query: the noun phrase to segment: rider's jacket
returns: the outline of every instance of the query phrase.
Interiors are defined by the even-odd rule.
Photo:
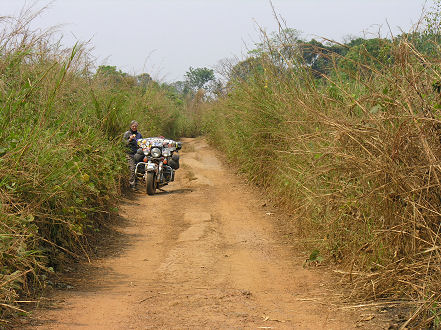
[[[128,131],[124,133],[123,139],[125,144],[127,147],[126,152],[129,154],[134,154],[137,152],[138,146],[137,141],[138,139],[142,139],[142,134],[137,131],[128,130]],[[129,140],[130,136],[132,135],[134,134],[136,135],[135,138],[130,141]]]

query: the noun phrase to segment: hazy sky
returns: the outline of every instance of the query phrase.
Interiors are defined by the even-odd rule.
[[[34,26],[43,27],[64,24],[61,30],[65,36],[64,40],[67,45],[72,45],[76,39],[83,41],[91,39],[91,43],[94,47],[93,53],[97,58],[97,64],[115,65],[125,72],[134,73],[148,72],[156,78],[168,81],[181,80],[189,67],[213,67],[219,60],[236,56],[241,57],[246,51],[245,45],[252,48],[253,43],[259,40],[257,24],[269,31],[275,31],[277,26],[268,0],[55,0],[45,12],[34,22]],[[384,35],[388,30],[386,19],[395,34],[402,30],[407,31],[419,20],[425,0],[272,0],[276,10],[285,20],[288,26],[303,32],[306,38],[321,36],[341,41],[347,35],[363,36],[364,31],[377,32],[379,24],[383,26]],[[13,0],[0,0],[0,16],[16,15],[24,5],[31,5],[33,1]],[[40,8],[50,1],[38,1],[34,8]],[[430,0],[425,7],[430,7]]]

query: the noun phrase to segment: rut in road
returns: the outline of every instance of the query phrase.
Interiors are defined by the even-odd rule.
[[[57,309],[38,311],[34,319],[40,329],[128,329],[162,328],[167,329],[199,328],[222,329],[234,328],[315,329],[350,329],[359,325],[360,317],[356,312],[337,308],[331,301],[336,301],[335,296],[326,289],[326,276],[315,270],[303,269],[303,257],[293,255],[293,250],[279,239],[271,217],[245,185],[222,164],[203,139],[186,139],[176,181],[153,197],[138,192],[133,200],[122,204],[122,216],[127,220],[119,228],[129,240],[119,255],[92,262],[91,271],[73,290],[56,293]],[[362,328],[375,328],[379,326],[366,322]]]

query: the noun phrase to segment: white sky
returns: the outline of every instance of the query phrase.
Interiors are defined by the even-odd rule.
[[[246,53],[246,45],[251,49],[254,42],[260,41],[256,22],[268,31],[275,31],[277,26],[268,0],[55,0],[33,25],[44,28],[63,23],[62,31],[66,45],[73,45],[76,39],[83,41],[91,39],[98,64],[114,65],[123,71],[135,74],[147,72],[157,79],[168,81],[182,80],[189,67],[213,67],[223,58],[240,57]],[[377,32],[379,24],[383,26],[384,35],[388,30],[386,19],[395,34],[399,33],[400,29],[407,31],[419,20],[425,0],[272,0],[277,12],[285,19],[288,26],[303,32],[306,38],[321,36],[341,41],[347,35],[363,36],[364,31]],[[29,5],[34,2],[21,0],[0,0],[0,16],[16,15],[25,4]],[[50,1],[38,1],[35,8],[40,8]],[[430,7],[430,0],[426,7]]]

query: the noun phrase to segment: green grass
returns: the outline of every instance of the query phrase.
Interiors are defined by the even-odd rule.
[[[31,295],[42,286],[48,273],[56,272],[65,258],[85,259],[88,248],[88,237],[97,231],[112,215],[118,202],[128,171],[121,140],[131,120],[136,119],[140,124],[140,131],[146,136],[162,135],[175,138],[185,134],[185,126],[189,121],[184,114],[182,106],[159,84],[153,81],[147,86],[138,86],[135,78],[128,75],[113,76],[99,73],[91,73],[92,66],[86,48],[79,43],[70,49],[65,49],[51,42],[51,35],[45,32],[30,31],[28,25],[20,26],[27,18],[19,20],[2,18],[2,30],[0,34],[0,318],[3,322],[20,308],[15,302],[20,296]]]

